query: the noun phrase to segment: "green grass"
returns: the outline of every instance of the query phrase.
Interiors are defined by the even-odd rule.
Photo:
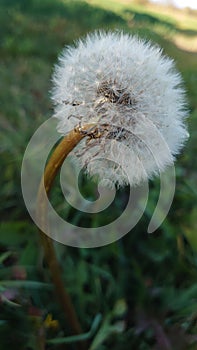
[[[149,9],[115,0],[106,1],[102,0],[76,1],[0,0],[0,11],[1,34],[0,43],[0,102],[0,137],[1,167],[0,190],[1,199],[0,210],[2,222],[0,228],[0,294],[7,295],[8,300],[0,303],[0,350],[10,348],[21,350],[39,350],[39,331],[45,331],[47,340],[55,339],[46,349],[65,349],[58,344],[59,339],[70,336],[69,324],[65,321],[62,311],[56,302],[52,288],[42,288],[52,284],[47,268],[44,264],[36,226],[31,222],[23,201],[20,184],[20,169],[24,151],[30,138],[41,123],[53,114],[52,105],[50,101],[51,75],[59,54],[65,44],[71,44],[76,39],[95,29],[119,29],[138,35],[161,45],[166,53],[175,59],[177,67],[181,71],[186,88],[190,112],[189,125],[191,137],[176,164],[177,182],[175,198],[169,214],[162,226],[152,236],[145,233],[159,193],[159,180],[151,182],[149,201],[145,214],[136,227],[121,240],[106,247],[93,249],[77,249],[55,244],[65,282],[74,302],[85,333],[90,330],[96,315],[101,314],[102,318],[89,342],[90,350],[125,349],[145,350],[150,349],[167,349],[164,344],[170,342],[172,350],[187,350],[196,348],[196,323],[197,301],[196,295],[197,267],[196,211],[197,203],[196,183],[197,121],[197,53],[185,50],[175,45],[175,39],[178,34],[183,34],[190,40],[196,33],[196,19],[185,16],[181,23],[180,13],[158,14],[153,6]],[[118,215],[127,196],[127,189],[120,190],[113,205],[113,214]],[[82,192],[92,199],[95,195],[95,185],[82,178],[81,182]],[[84,215],[67,206],[66,212],[69,218],[82,223],[84,219]],[[59,323],[59,327],[46,329],[44,321],[50,312]],[[57,205],[57,210],[62,213],[61,192],[58,185],[53,194],[53,200]],[[92,218],[92,225],[102,224],[109,215],[109,209],[105,216],[99,215]],[[77,349],[76,343],[70,343],[68,349]],[[11,294],[15,294],[14,299],[9,299]],[[20,306],[12,305],[12,301]]]
[[[173,8],[168,8],[155,6],[150,4],[146,7],[142,5],[137,4],[137,2],[133,1],[109,0],[108,1],[102,0],[86,0],[86,2],[94,6],[97,6],[124,16],[125,11],[128,10],[150,16],[155,17],[156,20],[160,20],[162,22],[167,21],[165,22],[176,24],[177,27],[184,28],[187,30],[194,30],[196,33],[197,24],[196,13],[194,13],[192,17],[187,12],[183,12],[177,11]]]

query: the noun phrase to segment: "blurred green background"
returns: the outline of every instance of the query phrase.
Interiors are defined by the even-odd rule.
[[[71,1],[63,0],[0,0],[0,24],[1,28],[0,43],[0,107],[0,137],[1,167],[0,190],[1,197],[0,258],[0,350],[10,349],[27,350],[56,349],[78,349],[78,343],[69,338],[70,328],[55,297],[48,268],[43,262],[43,254],[36,226],[31,220],[23,202],[20,183],[20,169],[24,151],[30,138],[41,123],[53,114],[52,106],[50,101],[51,75],[58,56],[65,44],[70,44],[76,39],[95,29],[121,29],[160,44],[166,54],[175,59],[177,67],[182,73],[187,93],[190,112],[189,127],[191,135],[190,139],[176,163],[176,194],[169,214],[162,226],[151,235],[147,235],[147,229],[159,192],[159,180],[151,181],[148,205],[142,218],[135,228],[121,240],[105,247],[93,249],[76,249],[55,243],[56,251],[62,267],[62,274],[84,330],[87,334],[89,350],[125,349],[142,350],[178,350],[197,349],[197,186],[197,163],[196,159],[197,145],[197,13],[188,9],[181,11],[175,9],[154,6],[143,0],[134,1],[108,0]],[[128,188],[118,192],[113,207],[113,214],[118,215],[126,198]],[[84,179],[82,181],[82,192],[91,199],[95,198],[95,185]],[[83,213],[78,213],[67,205],[66,216],[79,223],[83,221]],[[95,215],[91,220],[91,225],[101,225],[105,217]],[[58,185],[54,192],[54,202],[61,196]]]

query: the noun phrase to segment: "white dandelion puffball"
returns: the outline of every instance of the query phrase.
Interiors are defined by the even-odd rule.
[[[53,83],[52,98],[55,105],[55,116],[58,120],[58,130],[63,136],[77,125],[82,125],[93,123],[97,126],[97,135],[83,139],[73,152],[80,166],[86,168],[88,174],[92,176],[97,175],[98,179],[103,181],[107,184],[109,182],[121,186],[127,184],[134,186],[160,172],[164,170],[166,166],[173,164],[174,156],[179,153],[188,135],[184,122],[187,115],[184,90],[181,85],[182,81],[174,66],[173,60],[163,55],[160,48],[135,36],[116,32],[112,33],[96,32],[77,42],[76,46],[65,48],[53,75]]]

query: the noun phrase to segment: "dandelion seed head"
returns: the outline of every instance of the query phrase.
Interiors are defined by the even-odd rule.
[[[55,116],[58,120],[58,130],[63,136],[78,124],[94,123],[103,131],[103,125],[108,125],[101,137],[93,138],[88,142],[84,139],[73,151],[76,156],[80,166],[85,166],[89,175],[95,175],[104,182],[116,184],[121,186],[129,183],[133,186],[165,169],[165,167],[173,163],[175,157],[180,151],[188,137],[188,133],[185,126],[185,120],[187,113],[184,90],[180,74],[176,70],[173,60],[163,55],[160,48],[135,36],[122,33],[112,33],[96,32],[77,42],[76,46],[65,48],[54,71],[52,97],[55,107]],[[168,146],[169,152],[163,147],[164,143]],[[116,162],[110,161],[115,158]]]

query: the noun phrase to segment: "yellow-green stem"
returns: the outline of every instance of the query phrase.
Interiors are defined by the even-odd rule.
[[[37,214],[39,217],[39,221],[42,225],[42,227],[47,227],[48,223],[47,212],[47,203],[45,194],[45,190],[48,196],[51,189],[55,178],[60,168],[64,161],[67,156],[82,139],[87,135],[86,130],[90,130],[93,126],[92,124],[88,124],[82,128],[74,129],[67,135],[63,139],[58,145],[51,156],[45,169],[41,182],[38,193]],[[58,298],[62,308],[65,314],[70,327],[73,334],[78,334],[82,333],[82,329],[70,297],[68,293],[65,288],[64,283],[62,279],[61,269],[56,255],[52,239],[44,233],[45,232],[40,231],[41,235],[41,239],[44,251],[45,258],[48,265],[51,273],[51,277],[54,285],[56,294]],[[84,349],[84,344],[79,344],[81,349]],[[44,186],[42,185],[44,180]]]

